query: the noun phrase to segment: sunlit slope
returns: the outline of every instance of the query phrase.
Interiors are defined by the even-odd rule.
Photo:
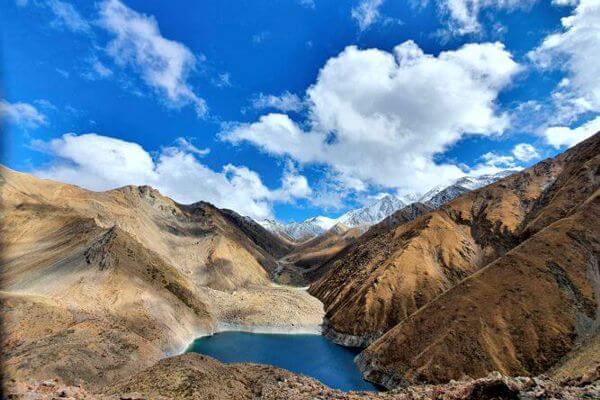
[[[482,250],[482,260],[492,260],[478,271],[401,321],[360,355],[358,364],[369,379],[391,386],[419,381],[440,382],[465,376],[479,377],[496,370],[509,375],[534,375],[542,373],[558,364],[580,343],[597,334],[600,291],[600,220],[600,134],[591,138],[552,160],[547,160],[528,170],[482,189],[462,196],[442,209],[459,226],[468,228],[474,241]]]

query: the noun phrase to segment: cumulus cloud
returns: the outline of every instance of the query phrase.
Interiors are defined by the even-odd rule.
[[[553,96],[560,113],[566,114],[573,119],[578,115],[588,112],[600,112],[600,75],[598,71],[597,63],[593,61],[593,55],[600,54],[600,0],[581,0],[571,16],[561,19],[562,31],[548,35],[536,49],[529,53],[529,57],[542,69],[560,69],[566,72],[567,77],[561,81],[555,90]]]
[[[454,34],[463,35],[481,32],[482,28],[479,18],[482,11],[486,10],[501,10],[512,11],[518,9],[527,9],[538,0],[438,0],[437,3],[443,15],[448,16],[449,31]]]
[[[58,0],[48,0],[47,3],[50,9],[55,16],[54,25],[68,29],[74,32],[80,32],[87,33],[91,31],[91,27],[87,20],[86,21],[72,4]]]
[[[274,109],[286,112],[294,111],[296,112],[300,111],[304,108],[304,104],[301,98],[296,95],[286,91],[279,96],[271,95],[267,95],[260,93],[252,99],[252,106],[256,109]]]
[[[248,142],[273,155],[288,156],[299,162],[326,165],[345,181],[376,185],[410,191],[422,191],[433,184],[449,182],[465,173],[456,165],[435,163],[434,156],[444,151],[466,134],[491,135],[501,132],[510,125],[507,116],[496,111],[495,101],[499,92],[510,83],[512,77],[521,69],[501,43],[468,44],[454,51],[441,52],[437,57],[426,54],[411,40],[395,47],[393,53],[375,49],[362,50],[352,45],[329,60],[321,70],[316,81],[306,92],[310,119],[302,126],[285,114],[275,113],[263,115],[257,122],[230,126],[220,136],[231,143]]]
[[[307,198],[312,194],[312,190],[309,185],[307,178],[299,174],[297,168],[293,163],[288,161],[282,177],[282,187],[272,192],[272,198],[279,201],[288,202],[298,198]]]
[[[154,17],[141,14],[129,8],[118,0],[106,0],[100,4],[100,25],[113,35],[113,39],[108,43],[107,51],[117,64],[123,66],[129,65],[140,73],[145,83],[163,95],[168,105],[179,107],[186,105],[193,105],[199,117],[205,115],[207,108],[205,101],[195,94],[191,86],[188,82],[188,76],[196,67],[197,59],[189,48],[179,42],[167,39],[162,36],[157,23]]]
[[[468,174],[472,176],[478,176],[491,174],[495,174],[508,169],[513,170],[519,170],[523,168],[522,163],[527,163],[541,157],[536,148],[530,144],[524,143],[519,143],[513,147],[510,154],[500,154],[496,152],[487,152],[480,157],[478,163],[472,167],[467,169]]]
[[[93,190],[105,190],[131,184],[153,186],[166,195],[181,203],[191,203],[201,200],[210,202],[219,207],[232,209],[242,214],[257,218],[271,217],[273,202],[288,202],[310,195],[310,190],[306,178],[298,173],[296,169],[289,167],[285,170],[280,188],[272,190],[265,186],[257,173],[244,166],[226,165],[220,171],[216,171],[201,163],[195,155],[206,155],[205,151],[197,149],[186,139],[177,140],[176,145],[162,148],[155,157],[138,144],[92,133],[78,135],[70,133],[47,142],[33,141],[33,147],[54,157],[52,164],[48,167],[33,172],[38,176],[78,185]]]
[[[521,143],[514,146],[512,153],[515,159],[520,161],[527,162],[540,158],[540,155],[536,148],[530,144],[525,143]]]
[[[5,100],[0,100],[0,119],[8,121],[8,122],[24,128],[36,128],[47,123],[47,117],[34,106],[28,103],[21,102],[11,103]]]
[[[599,116],[578,127],[573,129],[565,126],[556,126],[547,128],[543,133],[543,135],[548,144],[558,149],[562,147],[570,147],[584,140],[598,132],[600,132],[600,116]]]
[[[379,9],[383,4],[385,0],[361,0],[359,4],[351,9],[351,14],[352,18],[356,21],[361,31],[366,30],[380,18],[380,13]]]

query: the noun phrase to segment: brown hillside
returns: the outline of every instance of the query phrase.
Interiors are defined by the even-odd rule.
[[[599,268],[600,238],[600,135],[598,134],[552,160],[547,160],[530,169],[492,185],[460,197],[442,210],[460,225],[469,227],[477,244],[483,249],[484,259],[494,261],[408,317],[361,353],[357,362],[368,378],[390,386],[418,381],[441,382],[467,375],[479,377],[496,370],[509,375],[533,375],[541,373],[555,365],[579,343],[594,335],[598,326],[598,301],[600,297],[600,273]]]
[[[318,325],[323,314],[319,302],[299,290],[271,286],[270,271],[278,266],[272,254],[281,246],[267,231],[240,226],[242,218],[204,203],[187,206],[178,204],[151,188],[130,186],[105,192],[94,192],[0,168],[1,189],[0,234],[3,255],[0,265],[2,321],[3,325],[2,353],[5,376],[20,381],[58,378],[71,385],[82,380],[88,387],[97,388],[148,366],[165,356],[183,351],[194,338],[214,331],[219,324],[266,325],[277,327]]]
[[[377,230],[372,230],[330,262],[329,273],[311,286],[310,291],[324,302],[328,321],[328,336],[341,343],[364,345],[375,339],[421,307],[474,272],[502,256],[544,226],[567,215],[591,195],[597,186],[597,171],[595,165],[600,139],[597,135],[553,160],[546,160],[523,172],[513,175],[486,187],[463,195],[439,209],[410,222],[386,229],[380,225]]]
[[[344,226],[337,225],[326,232],[299,245],[288,255],[285,257],[285,261],[292,264],[301,269],[303,273],[312,277],[320,265],[335,255],[348,245],[354,242],[364,232],[359,228],[354,228],[350,229]]]
[[[155,252],[168,263],[176,267],[183,273],[198,279],[202,285],[228,290],[251,284],[264,284],[269,282],[269,272],[276,268],[276,261],[266,248],[260,247],[257,242],[269,248],[269,239],[275,244],[280,240],[264,230],[260,231],[261,240],[255,239],[245,233],[218,209],[207,203],[202,202],[187,206],[179,205],[150,187],[129,186],[105,192],[91,192],[77,187],[39,179],[3,168],[1,172],[4,182],[1,189],[5,215],[10,214],[4,223],[14,227],[19,219],[27,219],[32,212],[43,225],[57,209],[62,213],[73,213],[80,217],[93,219],[99,227],[108,228],[115,226],[128,233],[145,247]],[[13,239],[10,232],[6,232],[4,245],[11,246]],[[35,237],[28,237],[23,231],[15,233],[31,242]]]

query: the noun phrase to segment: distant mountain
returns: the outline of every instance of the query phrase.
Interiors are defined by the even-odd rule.
[[[462,194],[488,185],[498,180],[517,172],[517,170],[509,169],[493,174],[489,174],[478,176],[466,176],[457,180],[448,186],[439,185],[434,187],[418,199],[419,202],[426,204],[433,208],[437,208],[444,204],[449,202]]]
[[[370,226],[381,221],[399,209],[407,205],[396,196],[390,195],[386,195],[373,203],[361,208],[350,211],[340,217],[336,221],[336,223],[340,223],[348,227],[359,227]]]
[[[337,221],[331,218],[321,216],[317,216],[308,219],[302,222],[292,222],[288,224],[284,224],[278,221],[271,219],[264,219],[257,222],[267,229],[287,239],[298,241],[303,241],[319,235],[325,232],[334,226]]]
[[[328,230],[336,224],[336,220],[334,219],[322,216],[317,216],[308,219],[300,223],[293,222],[287,225],[286,230],[291,237],[297,240],[305,240],[320,235]]]
[[[280,222],[274,219],[264,219],[256,221],[266,229],[286,239],[291,240],[296,240],[290,236],[287,230],[287,225]]]
[[[436,187],[428,192],[422,197],[420,201],[425,204],[435,209],[459,196],[464,193],[469,192],[470,190],[462,186],[455,184],[442,188]]]
[[[310,218],[302,222],[292,222],[287,225],[273,219],[265,219],[257,222],[265,228],[289,240],[302,241],[307,240],[322,234],[335,226],[342,230],[354,228],[360,228],[364,230],[388,217],[398,210],[415,203],[422,203],[432,208],[437,208],[466,192],[485,186],[516,172],[516,170],[506,170],[498,173],[478,176],[466,176],[459,179],[448,186],[440,185],[434,187],[424,194],[410,193],[400,196],[388,194],[372,203],[360,208],[351,210],[336,219],[320,216]]]
[[[458,185],[470,190],[475,190],[493,183],[503,178],[516,173],[520,171],[516,169],[506,169],[508,170],[501,171],[495,174],[489,174],[481,175],[476,177],[468,176],[463,177],[457,180],[454,184]]]

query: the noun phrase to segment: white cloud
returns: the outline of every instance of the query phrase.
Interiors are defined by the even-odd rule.
[[[48,0],[47,3],[51,11],[54,13],[55,17],[53,24],[57,26],[64,27],[74,32],[82,32],[86,33],[91,31],[90,24],[86,21],[72,4],[58,0]]]
[[[514,146],[512,153],[516,160],[527,162],[540,158],[540,155],[536,148],[530,144],[525,143],[521,143]]]
[[[380,13],[379,9],[383,4],[384,0],[360,0],[360,3],[356,6],[352,8],[351,13],[352,18],[355,19],[358,24],[360,30],[363,31],[369,28],[373,24],[380,18]]]
[[[482,28],[479,18],[481,12],[487,9],[492,10],[503,10],[512,11],[518,9],[526,9],[532,6],[537,0],[437,0],[438,5],[444,15],[448,15],[449,29],[451,33],[461,35],[476,33],[480,32]]]
[[[98,60],[95,60],[92,64],[92,68],[95,73],[99,76],[103,78],[109,77],[114,73],[110,69]]]
[[[282,187],[272,192],[272,198],[279,201],[288,202],[296,198],[306,198],[312,194],[312,191],[305,176],[299,175],[296,167],[291,162],[287,162],[282,178]]]
[[[206,115],[207,109],[205,101],[194,93],[188,81],[188,75],[195,69],[197,60],[193,53],[184,45],[178,42],[164,38],[161,34],[157,22],[153,17],[140,14],[126,6],[118,0],[106,0],[100,4],[100,24],[115,37],[107,45],[107,53],[121,66],[130,65],[140,73],[145,83],[162,93],[168,105],[176,107],[190,104],[194,106],[198,116]]]
[[[578,127],[573,129],[565,126],[557,126],[548,128],[542,133],[548,144],[558,149],[562,147],[570,147],[584,140],[598,132],[600,132],[600,116],[599,116]]]
[[[534,160],[540,158],[540,154],[533,145],[525,143],[519,143],[513,147],[510,154],[500,154],[496,152],[488,152],[484,154],[478,159],[481,161],[472,167],[467,167],[467,173],[472,176],[476,176],[494,174],[508,169],[515,170],[519,170],[523,168],[522,163],[526,163]]]
[[[285,112],[295,111],[296,112],[300,111],[304,108],[304,104],[301,98],[296,95],[286,91],[281,96],[267,95],[260,93],[252,99],[252,106],[256,109],[265,109],[269,108],[279,110]]]
[[[81,76],[86,79],[93,80],[110,78],[113,74],[112,70],[99,60],[97,56],[93,55],[87,61],[88,66],[86,70],[82,72]]]
[[[93,190],[105,190],[130,184],[151,185],[166,195],[181,203],[190,203],[202,200],[210,202],[219,207],[232,209],[255,218],[272,217],[272,202],[287,202],[299,197],[306,197],[310,192],[306,178],[298,174],[296,170],[288,168],[284,173],[281,187],[272,191],[266,187],[257,173],[243,166],[225,165],[221,171],[215,171],[198,161],[194,154],[206,155],[205,150],[199,150],[188,141],[180,138],[175,146],[162,148],[154,158],[138,144],[91,133],[82,135],[66,134],[60,138],[45,142],[37,141],[33,143],[34,147],[53,156],[53,162],[49,167],[33,172],[38,176],[78,185]]]
[[[566,72],[567,78],[562,80],[555,90],[553,97],[559,113],[568,115],[573,119],[580,114],[591,111],[600,112],[600,74],[594,57],[600,53],[600,0],[581,0],[571,16],[562,19],[562,32],[554,33],[547,36],[539,47],[529,53],[529,57],[541,68],[556,69],[561,69]]]
[[[0,119],[5,119],[9,122],[21,127],[28,128],[36,128],[47,123],[47,117],[32,105],[24,102],[11,103],[5,100],[0,100]]]
[[[347,181],[359,182],[410,191],[421,191],[436,183],[445,183],[464,174],[457,165],[434,163],[434,156],[444,151],[466,134],[492,135],[503,131],[509,124],[507,116],[496,112],[495,100],[499,92],[510,83],[513,76],[521,69],[501,43],[470,44],[454,51],[441,52],[437,57],[425,54],[414,42],[408,41],[396,47],[393,53],[375,49],[361,50],[352,45],[328,61],[319,73],[317,80],[307,91],[307,99],[309,119],[303,127],[284,114],[272,113],[263,116],[255,123],[237,125],[224,130],[221,137],[233,143],[250,142],[269,154],[291,157],[301,163],[328,165],[336,175]]]
[[[513,170],[522,169],[517,163],[514,156],[510,155],[503,155],[496,152],[487,152],[479,158],[480,162],[471,167],[466,168],[469,176],[477,176],[495,174],[508,169]]]
[[[191,141],[185,138],[181,137],[180,137],[176,139],[176,144],[182,149],[186,151],[197,155],[202,157],[207,155],[211,152],[209,148],[201,149],[192,144]]]
[[[34,101],[34,103],[43,109],[54,111],[57,111],[58,109],[53,103],[46,99],[38,99]]]

